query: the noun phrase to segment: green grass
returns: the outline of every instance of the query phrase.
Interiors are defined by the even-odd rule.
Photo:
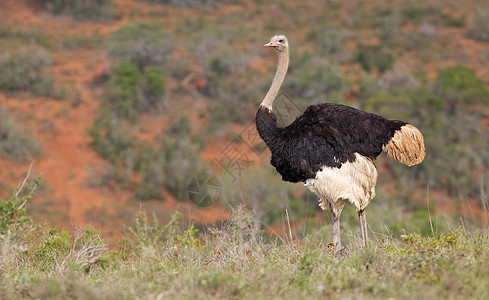
[[[487,248],[489,237],[487,230],[467,232],[461,227],[438,235],[423,236],[416,233],[407,233],[400,236],[375,236],[366,248],[359,247],[360,239],[350,238],[347,256],[338,256],[328,246],[325,229],[314,231],[302,238],[284,239],[264,234],[260,220],[254,212],[238,207],[230,219],[199,230],[192,224],[182,227],[179,223],[180,215],[176,213],[166,225],[160,225],[156,219],[149,218],[144,211],[139,213],[123,240],[112,244],[109,251],[109,242],[100,238],[100,233],[89,225],[72,233],[26,221],[25,206],[3,204],[28,202],[33,192],[20,200],[14,196],[2,201],[1,211],[2,227],[0,259],[1,275],[0,296],[4,298],[103,299],[212,298],[222,299],[262,298],[395,298],[416,299],[420,297],[435,299],[483,299],[489,297],[487,286],[489,279],[489,252]],[[344,235],[358,234],[346,231]]]

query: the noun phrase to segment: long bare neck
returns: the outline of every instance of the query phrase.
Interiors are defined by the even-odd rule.
[[[283,51],[278,51],[278,65],[275,76],[273,80],[270,88],[262,102],[261,105],[267,108],[272,112],[272,106],[275,99],[285,77],[287,71],[289,60],[289,56],[288,47]]]

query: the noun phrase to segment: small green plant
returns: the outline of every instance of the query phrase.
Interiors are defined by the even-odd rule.
[[[31,183],[26,186],[27,181],[30,174],[30,171],[21,186],[15,190],[10,198],[5,200],[1,198],[0,205],[0,234],[2,235],[8,232],[19,232],[21,228],[27,225],[32,224],[32,220],[26,214],[26,210],[29,205],[29,202],[34,195],[41,182],[41,177],[34,178]],[[22,190],[26,187],[26,191]]]
[[[70,242],[71,236],[66,230],[59,230],[56,228],[48,227],[42,232],[39,246],[32,249],[30,254],[35,266],[44,272],[57,267],[57,265],[64,257],[68,255],[72,246]]]
[[[183,234],[181,235],[177,235],[177,239],[181,244],[185,246],[196,247],[202,246],[201,241],[197,238],[197,234],[199,231],[198,229],[193,226],[195,225],[191,225],[190,229],[185,230]]]

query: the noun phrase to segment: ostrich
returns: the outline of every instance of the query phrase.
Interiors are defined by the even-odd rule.
[[[381,116],[339,104],[325,103],[310,106],[288,126],[281,128],[277,126],[276,118],[272,111],[273,103],[286,74],[289,60],[289,46],[285,35],[276,35],[264,46],[274,48],[278,55],[278,67],[270,88],[258,109],[256,116],[256,125],[260,136],[271,151],[271,163],[282,176],[283,181],[301,182],[319,197],[319,205],[324,211],[328,205],[332,215],[333,244],[336,251],[342,251],[340,233],[340,215],[346,201],[354,205],[358,213],[364,246],[368,243],[365,209],[375,194],[375,187],[378,174],[373,160],[383,151],[389,156],[402,163],[411,166],[419,163],[424,159],[425,153],[423,137],[420,131],[408,123],[396,120],[389,120]]]

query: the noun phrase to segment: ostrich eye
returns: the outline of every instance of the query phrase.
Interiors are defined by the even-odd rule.
[[[282,43],[285,41],[282,39],[280,39],[279,42]]]

